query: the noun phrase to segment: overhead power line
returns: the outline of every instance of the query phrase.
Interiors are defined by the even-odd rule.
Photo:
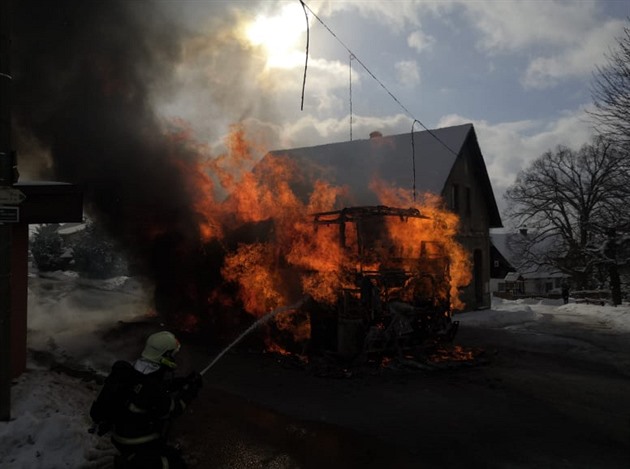
[[[375,75],[358,57],[335,33],[303,0],[299,0],[304,10],[307,17],[307,56],[308,54],[309,39],[310,33],[308,22],[308,18],[307,9],[317,20],[337,41],[364,70],[382,87],[395,103],[397,103],[406,114],[413,119],[412,132],[413,134],[413,126],[417,123],[437,141],[442,145],[450,152],[457,157],[457,153],[452,149],[433,132],[411,113],[402,103]],[[304,77],[304,85],[306,80],[307,66],[305,64]],[[303,85],[302,98],[303,103],[304,87]]]

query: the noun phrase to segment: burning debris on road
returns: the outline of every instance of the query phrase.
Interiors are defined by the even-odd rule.
[[[393,374],[431,373],[485,365],[490,362],[490,357],[485,349],[476,347],[465,347],[448,343],[441,343],[431,346],[426,346],[408,350],[404,355],[388,354],[368,357],[363,354],[350,361],[342,359],[339,355],[327,353],[309,356],[273,351],[266,352],[283,368],[290,368],[302,370],[310,375],[323,378],[350,379],[365,376],[387,376]]]

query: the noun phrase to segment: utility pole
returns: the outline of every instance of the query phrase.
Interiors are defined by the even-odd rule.
[[[11,246],[12,224],[5,219],[5,215],[11,217],[12,207],[3,207],[0,202],[0,421],[6,421],[10,419],[11,404],[11,380],[12,376],[11,363]],[[9,0],[0,0],[0,193],[10,191],[15,179],[15,157],[11,147],[11,113],[10,92],[12,77],[10,71],[10,16]]]

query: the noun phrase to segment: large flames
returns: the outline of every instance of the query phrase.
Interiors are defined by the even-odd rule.
[[[251,315],[258,317],[299,297],[309,296],[320,303],[334,304],[341,288],[350,286],[355,280],[351,275],[357,268],[356,246],[358,233],[349,226],[345,233],[344,243],[340,243],[339,231],[329,226],[314,224],[313,214],[341,209],[339,200],[349,189],[344,187],[335,187],[322,180],[309,181],[290,157],[267,154],[246,140],[244,130],[236,125],[228,137],[226,153],[217,157],[208,157],[204,163],[180,164],[192,190],[197,194],[195,209],[198,216],[199,231],[203,243],[215,243],[221,246],[220,284],[215,285],[208,301],[220,301],[238,305]],[[467,253],[455,239],[458,225],[458,217],[444,209],[440,198],[427,194],[414,201],[410,191],[387,186],[385,182],[376,179],[369,184],[383,205],[405,208],[415,208],[428,218],[410,218],[388,217],[386,226],[390,252],[401,258],[418,258],[427,245],[438,243],[448,255],[450,278],[447,294],[453,308],[462,308],[458,290],[470,282],[470,268]],[[291,329],[294,334],[308,338],[309,329],[281,316],[275,323],[281,329]],[[378,271],[382,260],[377,255],[368,269]],[[226,285],[231,286],[230,295],[226,296]]]

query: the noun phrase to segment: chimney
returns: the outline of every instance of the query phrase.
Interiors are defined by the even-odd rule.
[[[383,136],[381,132],[379,131],[372,131],[369,135],[370,139],[379,138],[381,138]]]

